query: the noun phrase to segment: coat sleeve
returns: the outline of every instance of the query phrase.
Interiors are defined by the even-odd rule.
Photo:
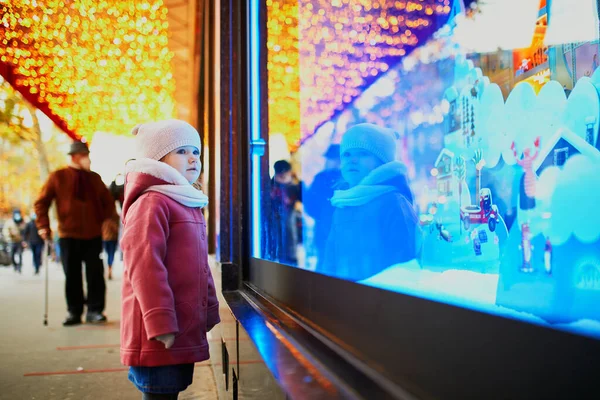
[[[41,190],[40,194],[34,204],[34,208],[36,215],[36,225],[38,230],[45,229],[50,231],[49,213],[49,209],[52,202],[56,196],[56,191],[55,186],[56,176],[55,174],[51,174]]]
[[[11,226],[12,220],[9,220],[4,226],[2,231],[2,235],[3,235],[5,239],[11,241]]]
[[[168,272],[164,262],[167,250],[167,240],[169,236],[169,209],[162,199],[154,196],[144,195],[129,209],[121,244],[124,256],[124,273],[140,306],[148,340],[164,334],[179,332],[178,327],[173,293],[168,281]]]
[[[219,304],[215,286],[213,278],[209,268],[208,275],[208,287],[207,322],[207,332],[220,322],[219,309]],[[208,260],[207,263],[208,266]]]
[[[409,261],[417,257],[418,251],[420,246],[421,232],[418,223],[418,219],[411,205],[405,197],[399,196],[396,200],[396,206],[388,208],[388,212],[384,219],[384,226],[386,231],[384,236],[393,242],[387,244],[383,253],[386,267],[396,264]]]
[[[323,194],[327,190],[326,186],[326,182],[319,173],[315,178],[311,186],[307,189],[305,194],[303,203],[305,211],[312,217],[316,219],[320,216],[321,211],[328,206],[328,201]]]

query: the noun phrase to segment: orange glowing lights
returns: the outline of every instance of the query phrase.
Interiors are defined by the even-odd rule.
[[[68,2],[56,0],[24,0],[6,1],[0,0],[0,32],[4,39],[0,52],[1,61],[9,66],[16,79],[11,82],[21,91],[37,94],[38,107],[45,109],[63,122],[66,130],[88,138],[96,131],[127,133],[133,125],[142,121],[168,118],[174,115],[174,82],[172,78],[170,62],[172,55],[168,48],[167,11],[161,0],[119,1],[97,0],[75,0]]]

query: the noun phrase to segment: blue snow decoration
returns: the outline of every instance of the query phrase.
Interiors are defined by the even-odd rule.
[[[577,155],[568,160],[562,168],[551,167],[543,173],[538,183],[539,211],[519,216],[519,222],[512,226],[501,260],[496,305],[539,316],[550,323],[572,323],[584,319],[600,320],[600,229],[600,214],[594,210],[600,203],[600,176],[597,172],[600,168],[600,163],[596,158]],[[576,200],[577,206],[572,206]]]

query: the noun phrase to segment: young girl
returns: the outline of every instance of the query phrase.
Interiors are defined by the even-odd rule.
[[[184,121],[169,120],[139,125],[133,129],[139,158],[128,163],[123,214],[124,231],[121,246],[124,256],[124,270],[122,294],[121,362],[130,367],[129,378],[143,394],[143,399],[174,399],[192,383],[194,363],[209,359],[209,349],[206,334],[219,322],[218,303],[213,280],[208,264],[205,221],[201,209],[208,204],[208,197],[192,186],[200,174],[200,139],[196,130]]]
[[[418,250],[417,245],[420,236],[417,218],[412,205],[413,199],[406,176],[406,168],[402,163],[395,161],[395,142],[392,132],[376,125],[364,123],[353,126],[343,136],[340,149],[341,159],[341,170],[345,185],[341,190],[336,190],[331,200],[334,210],[332,225],[326,247],[325,258],[319,268],[321,272],[341,278],[354,281],[364,280],[395,264],[406,262],[415,258]]]

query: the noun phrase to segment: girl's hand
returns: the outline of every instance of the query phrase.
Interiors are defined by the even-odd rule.
[[[175,336],[172,332],[168,334],[160,335],[154,339],[160,341],[164,344],[166,349],[169,349],[174,343]]]

